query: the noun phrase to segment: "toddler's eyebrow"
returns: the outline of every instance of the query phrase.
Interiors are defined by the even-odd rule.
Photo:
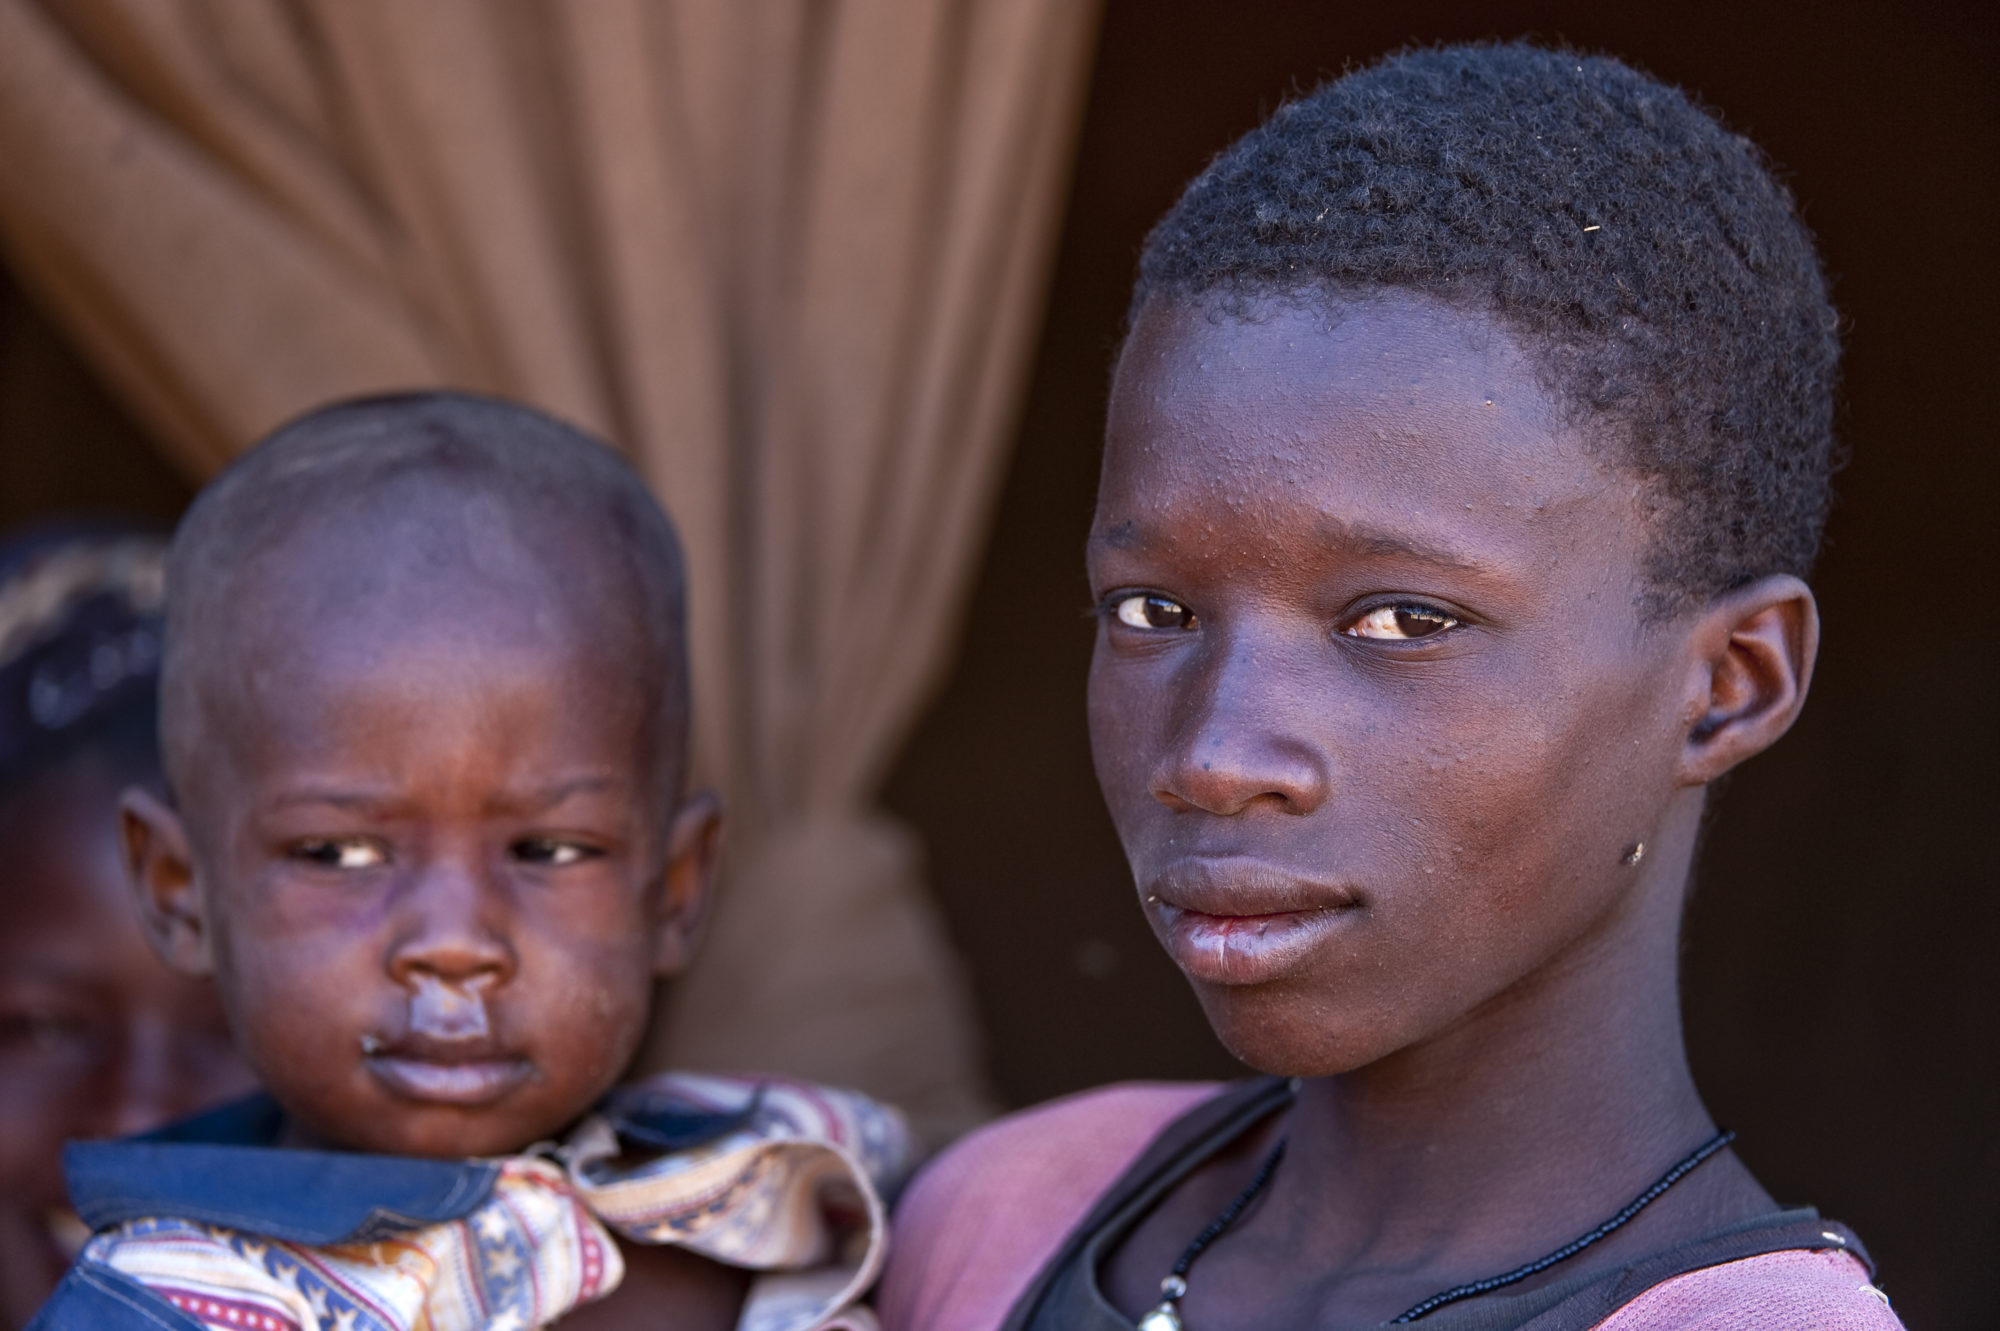
[[[518,792],[500,791],[491,802],[493,806],[526,811],[539,811],[553,808],[576,796],[623,789],[626,783],[618,777],[607,774],[583,774],[539,787],[531,787]]]
[[[569,778],[546,785],[498,792],[488,804],[510,810],[537,811],[553,808],[576,796],[620,789],[625,783],[615,775],[591,773]],[[273,799],[267,807],[277,810],[307,805],[326,805],[342,809],[378,812],[395,807],[405,802],[402,792],[390,789],[315,787],[288,792]]]
[[[269,801],[267,808],[276,810],[308,805],[327,805],[344,809],[361,809],[374,808],[392,802],[395,797],[393,792],[355,789],[321,788],[304,788],[279,795]]]

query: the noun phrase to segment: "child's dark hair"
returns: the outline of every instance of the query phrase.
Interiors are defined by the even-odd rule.
[[[1355,296],[1396,288],[1480,309],[1508,327],[1582,425],[1609,434],[1626,462],[1652,483],[1657,532],[1647,609],[1663,614],[1768,573],[1808,573],[1830,505],[1838,326],[1812,239],[1764,155],[1684,95],[1611,58],[1511,43],[1410,50],[1322,85],[1234,144],[1197,178],[1146,240],[1132,314],[1150,300],[1214,300],[1238,315],[1260,298]]]

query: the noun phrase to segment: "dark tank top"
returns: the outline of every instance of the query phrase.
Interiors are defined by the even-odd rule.
[[[1133,1323],[1107,1302],[1096,1280],[1104,1260],[1169,1191],[1194,1171],[1290,1102],[1294,1088],[1282,1078],[1261,1078],[1239,1084],[1198,1105],[1168,1126],[1099,1200],[1015,1304],[1000,1331],[1132,1331]],[[1681,1274],[1754,1256],[1790,1250],[1843,1250],[1874,1269],[1860,1241],[1840,1224],[1824,1220],[1810,1207],[1771,1212],[1607,1269],[1591,1270],[1522,1292],[1498,1291],[1444,1306],[1412,1323],[1423,1331],[1581,1331],[1599,1322],[1649,1289]]]

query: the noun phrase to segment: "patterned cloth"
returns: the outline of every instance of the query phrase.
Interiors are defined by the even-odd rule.
[[[672,1074],[624,1091],[561,1143],[467,1169],[437,1162],[383,1161],[418,1190],[374,1205],[335,1242],[314,1242],[327,1210],[262,1199],[248,1206],[205,1188],[191,1215],[130,1215],[98,1230],[69,1279],[33,1325],[36,1331],[95,1325],[82,1299],[133,1290],[167,1305],[151,1325],[230,1331],[529,1331],[615,1289],[625,1273],[615,1234],[635,1243],[678,1245],[722,1263],[760,1271],[738,1325],[741,1331],[873,1326],[872,1317],[852,1306],[877,1276],[885,1255],[888,1228],[880,1190],[897,1183],[909,1165],[909,1141],[899,1115],[858,1095],[787,1082]],[[115,1173],[119,1143],[72,1155],[73,1190],[96,1194],[89,1180]],[[138,1200],[125,1189],[76,1199],[87,1221],[136,1208]],[[271,1147],[206,1147],[196,1150],[264,1153],[267,1177],[275,1156],[318,1157]],[[260,1212],[261,1226],[218,1223],[232,1206]],[[691,1122],[707,1140],[677,1146]],[[65,1292],[79,1287],[65,1312]]]

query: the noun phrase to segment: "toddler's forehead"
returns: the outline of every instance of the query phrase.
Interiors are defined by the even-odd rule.
[[[370,637],[384,642],[454,628],[474,651],[485,636],[516,642],[572,635],[610,650],[622,645],[634,624],[660,631],[631,558],[613,531],[583,515],[518,494],[421,477],[309,512],[217,574],[230,586],[220,614],[204,614],[189,630],[249,646],[308,644],[319,650]]]
[[[624,748],[643,766],[667,755],[649,753],[662,711],[674,712],[671,668],[662,640],[675,626],[655,622],[632,580],[573,531],[537,532],[497,526],[472,542],[405,522],[350,524],[335,519],[268,547],[232,576],[230,594],[195,623],[184,643],[202,695],[201,712],[231,747],[261,746],[269,732],[343,725],[398,698],[420,711],[462,694],[499,715],[501,700],[532,693],[580,712],[599,711],[630,727]]]

